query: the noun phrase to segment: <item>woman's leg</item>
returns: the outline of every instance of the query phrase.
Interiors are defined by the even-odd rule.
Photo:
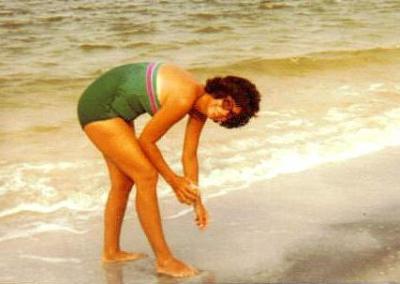
[[[129,196],[133,185],[133,181],[121,171],[118,168],[109,158],[105,157],[106,162],[111,182],[111,186],[106,205],[104,217],[104,237],[103,262],[107,262],[134,260],[145,256],[144,254],[136,253],[130,253],[120,250],[120,237],[122,224]]]
[[[175,276],[188,276],[196,274],[196,270],[188,266],[174,258],[165,240],[163,233],[156,191],[156,186],[158,177],[158,173],[141,149],[138,141],[128,123],[119,118],[115,118],[107,120],[94,122],[86,125],[84,129],[86,134],[102,153],[116,165],[126,176],[135,181],[137,190],[136,201],[136,209],[143,229],[152,247],[157,259],[157,267],[159,272]]]

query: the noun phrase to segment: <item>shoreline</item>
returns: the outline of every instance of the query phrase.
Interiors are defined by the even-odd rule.
[[[138,261],[121,264],[101,265],[100,256],[102,241],[102,217],[87,220],[88,232],[84,234],[75,234],[68,232],[46,232],[26,238],[14,239],[0,243],[0,249],[6,262],[0,263],[0,281],[18,283],[27,282],[72,283],[98,283],[117,284],[140,283],[224,283],[228,282],[243,283],[308,283],[384,281],[400,281],[400,239],[396,238],[400,230],[400,195],[398,191],[400,182],[399,169],[400,147],[391,147],[379,152],[349,160],[322,165],[302,172],[281,175],[269,180],[252,184],[248,189],[232,192],[219,198],[208,200],[206,204],[211,216],[210,227],[204,233],[197,230],[191,213],[178,218],[164,220],[164,228],[167,239],[176,256],[199,268],[202,272],[199,276],[189,279],[174,279],[167,277],[159,277],[155,274],[154,259],[147,241],[131,209],[127,213],[122,234],[122,248],[147,253],[151,257]],[[162,212],[171,204],[160,203]]]

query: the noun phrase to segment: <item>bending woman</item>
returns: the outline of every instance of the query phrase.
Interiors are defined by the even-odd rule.
[[[233,76],[210,78],[204,86],[197,82],[190,73],[174,65],[151,63],[137,63],[117,67],[103,74],[88,87],[79,100],[78,113],[80,124],[86,134],[103,155],[107,165],[111,182],[111,188],[106,205],[104,238],[103,261],[120,261],[137,259],[145,255],[138,253],[129,253],[121,250],[119,242],[122,222],[129,194],[134,183],[136,184],[136,208],[141,225],[155,254],[157,272],[177,277],[196,275],[197,270],[174,257],[164,238],[156,191],[158,177],[160,174],[172,188],[179,202],[194,206],[197,224],[201,228],[205,228],[208,221],[207,211],[202,203],[198,189],[198,168],[197,151],[200,135],[207,118],[227,128],[244,126],[259,110],[260,95],[253,83],[245,79]],[[166,163],[156,143],[172,126],[188,114],[188,120],[185,132],[182,159],[184,176],[177,175]],[[140,136],[136,136],[133,119],[146,112],[153,117],[147,122]]]

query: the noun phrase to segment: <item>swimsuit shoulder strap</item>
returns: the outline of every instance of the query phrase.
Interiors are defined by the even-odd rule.
[[[146,70],[146,89],[149,100],[152,113],[155,114],[160,107],[160,105],[156,91],[157,89],[157,78],[158,70],[161,64],[161,63],[158,62],[148,63]]]

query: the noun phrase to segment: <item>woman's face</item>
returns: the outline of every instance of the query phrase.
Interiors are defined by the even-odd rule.
[[[221,99],[213,99],[209,105],[208,108],[207,113],[207,117],[217,123],[221,123],[240,113],[241,109],[240,107],[236,105],[233,99],[229,96],[228,97]]]

